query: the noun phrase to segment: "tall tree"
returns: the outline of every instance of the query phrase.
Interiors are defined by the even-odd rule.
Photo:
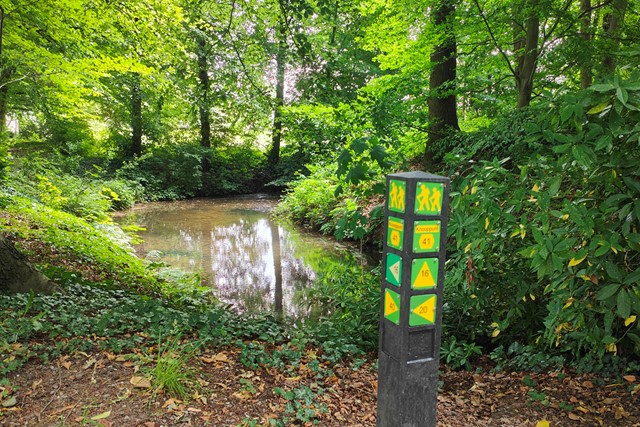
[[[282,137],[282,108],[284,107],[285,73],[288,46],[287,43],[287,34],[286,27],[283,16],[278,21],[278,27],[276,33],[276,42],[277,46],[276,59],[276,87],[273,114],[272,140],[268,158],[268,164],[272,169],[278,166],[280,158],[280,149]]]
[[[514,51],[516,54],[516,63],[514,74],[518,96],[517,99],[517,108],[523,108],[530,104],[533,92],[534,80],[539,54],[539,39],[540,33],[539,0],[524,0],[522,4],[517,5],[522,7],[524,17],[519,20],[514,20],[513,24],[514,28]]]
[[[432,19],[435,28],[441,31],[440,42],[434,46],[430,58],[432,65],[429,82],[430,94],[428,101],[429,113],[429,135],[428,144],[425,150],[425,166],[430,169],[429,147],[453,130],[459,130],[455,92],[456,78],[456,62],[457,48],[454,24],[455,14],[455,5],[454,0],[439,0],[432,12]]]
[[[610,9],[607,12],[603,20],[603,24],[604,35],[607,41],[607,47],[604,51],[603,60],[604,71],[610,74],[614,72],[616,65],[614,54],[619,48],[624,28],[624,20],[628,4],[628,0],[612,0]]]

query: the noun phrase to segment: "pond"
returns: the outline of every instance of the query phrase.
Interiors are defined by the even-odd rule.
[[[278,201],[273,195],[255,194],[230,198],[200,199],[186,201],[150,203],[139,205],[117,220],[123,224],[136,224],[146,229],[138,233],[144,242],[135,247],[140,256],[163,262],[188,271],[197,272],[211,285],[217,298],[244,312],[272,312],[296,318],[306,318],[312,313],[323,311],[321,307],[315,307],[306,300],[304,291],[313,285],[317,273],[322,266],[332,262],[354,262],[354,251],[334,240],[287,225],[279,224],[270,218],[270,213]]]

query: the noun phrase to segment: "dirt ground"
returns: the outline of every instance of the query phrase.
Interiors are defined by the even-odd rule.
[[[154,388],[144,376],[144,368],[122,356],[108,353],[80,354],[62,357],[46,365],[32,362],[8,377],[11,386],[0,386],[8,397],[0,408],[0,425],[9,427],[42,426],[76,426],[85,425],[110,427],[227,426],[268,426],[270,419],[289,417],[285,425],[314,425],[312,421],[295,419],[296,410],[309,409],[320,426],[375,426],[377,380],[376,373],[369,362],[357,370],[339,366],[334,369],[335,375],[319,380],[306,365],[301,365],[296,375],[287,377],[277,369],[249,370],[239,363],[237,354],[231,349],[214,354],[204,354],[192,363],[194,383],[190,396],[183,401],[171,398]],[[553,373],[547,374],[445,372],[439,376],[443,383],[438,398],[438,427],[498,426],[640,426],[639,379],[629,375],[618,382],[608,382],[595,377]],[[315,403],[304,403],[304,396],[294,402],[283,397],[282,392],[301,388],[313,391]]]

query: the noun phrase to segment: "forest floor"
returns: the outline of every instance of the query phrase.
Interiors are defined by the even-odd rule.
[[[143,375],[144,368],[130,357],[108,353],[78,353],[61,357],[45,365],[31,361],[21,369],[9,375],[10,391],[6,385],[0,388],[8,397],[0,409],[0,426],[74,426],[78,425],[159,427],[164,426],[235,426],[314,425],[327,426],[375,426],[376,410],[377,373],[370,361],[354,370],[340,365],[334,366],[335,374],[319,381],[306,364],[300,363],[298,375],[287,377],[278,369],[248,369],[238,360],[239,352],[231,348],[214,353],[200,355],[190,363],[196,386],[185,400],[172,399],[153,387]],[[640,426],[640,412],[638,379],[629,375],[620,382],[608,382],[598,377],[557,373],[546,374],[453,372],[446,370],[439,375],[442,382],[438,400],[438,427],[494,426]],[[307,350],[307,358],[313,358],[313,350]]]

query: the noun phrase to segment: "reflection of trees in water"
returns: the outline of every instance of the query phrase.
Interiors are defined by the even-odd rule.
[[[220,297],[232,303],[240,304],[242,309],[250,311],[264,311],[269,309],[268,303],[273,274],[270,231],[267,219],[262,218],[254,222],[241,219],[239,223],[225,227],[215,227],[211,232],[211,243],[210,247],[211,267],[214,278],[214,285],[217,289]]]
[[[314,279],[314,271],[300,259],[295,259],[294,249],[288,232],[264,217],[255,222],[242,221],[230,227],[219,227],[212,230],[211,259],[211,266],[214,276],[214,283],[221,298],[237,305],[242,309],[250,312],[269,311],[296,316],[304,315],[294,302],[294,295],[300,290],[305,288]]]
[[[309,311],[303,290],[311,286],[316,277],[315,270],[324,258],[334,256],[319,241],[269,222],[267,208],[254,210],[249,200],[241,204],[213,200],[208,202],[182,202],[158,205],[155,211],[133,214],[133,222],[144,226],[147,230],[140,233],[145,242],[139,249],[144,253],[154,249],[163,252],[162,260],[170,264],[193,271],[203,271],[216,291],[219,298],[249,312],[272,311],[298,317],[308,316]]]

